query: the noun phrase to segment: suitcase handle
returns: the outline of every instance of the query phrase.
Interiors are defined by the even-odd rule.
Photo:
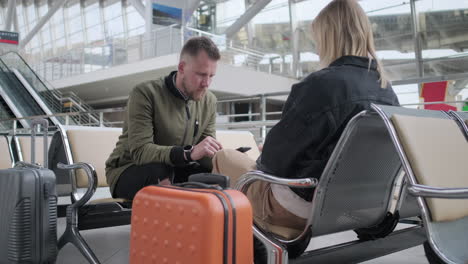
[[[178,183],[180,184],[175,184],[175,186],[184,187],[189,187],[187,188],[193,187],[203,189],[213,189],[221,191],[224,190],[219,186],[215,185],[211,185],[203,183],[197,182],[192,182],[188,181],[190,182]]]
[[[208,173],[197,173],[199,174],[194,174],[190,176],[189,175],[188,181],[191,182],[197,182],[201,183],[210,184],[211,185],[216,184],[220,186],[224,189],[228,188],[230,184],[230,179],[228,176],[216,174]]]
[[[36,133],[36,129],[40,124],[42,127],[44,132],[43,133],[44,153],[43,167],[46,168],[48,167],[48,128],[49,122],[45,119],[33,119],[31,122],[32,127],[31,128],[31,163],[34,164],[36,163],[35,158],[35,143]]]

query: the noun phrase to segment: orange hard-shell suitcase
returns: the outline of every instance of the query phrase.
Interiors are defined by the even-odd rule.
[[[252,208],[245,194],[235,190],[224,190],[216,186],[196,183],[186,183],[185,187],[169,186],[149,186],[144,188],[137,193],[133,202],[131,225],[130,256],[130,263],[134,264],[153,263],[188,264],[253,264],[253,256]]]

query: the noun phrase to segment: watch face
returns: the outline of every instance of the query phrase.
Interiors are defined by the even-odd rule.
[[[183,147],[183,150],[186,151],[192,151],[193,150],[193,146],[191,145],[187,145]]]

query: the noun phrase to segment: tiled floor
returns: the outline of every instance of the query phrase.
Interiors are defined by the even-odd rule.
[[[119,227],[98,229],[94,230],[81,231],[82,235],[89,245],[94,251],[101,263],[106,264],[123,264],[128,263],[129,249],[130,226],[121,226]],[[402,263],[407,264],[424,264],[428,263],[425,257],[422,246],[418,246],[410,249],[365,262],[365,263],[386,264]],[[355,240],[357,236],[352,232],[344,232],[338,234],[320,237],[312,240],[308,249],[319,248],[348,241]],[[87,262],[77,249],[73,245],[69,244],[59,252],[57,264],[86,264]],[[64,231],[65,219],[61,218],[59,221],[59,235]],[[346,263],[345,259],[342,263]]]

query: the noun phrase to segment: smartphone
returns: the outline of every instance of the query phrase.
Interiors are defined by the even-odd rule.
[[[244,153],[250,150],[252,148],[250,147],[240,147],[236,149],[238,151]]]

